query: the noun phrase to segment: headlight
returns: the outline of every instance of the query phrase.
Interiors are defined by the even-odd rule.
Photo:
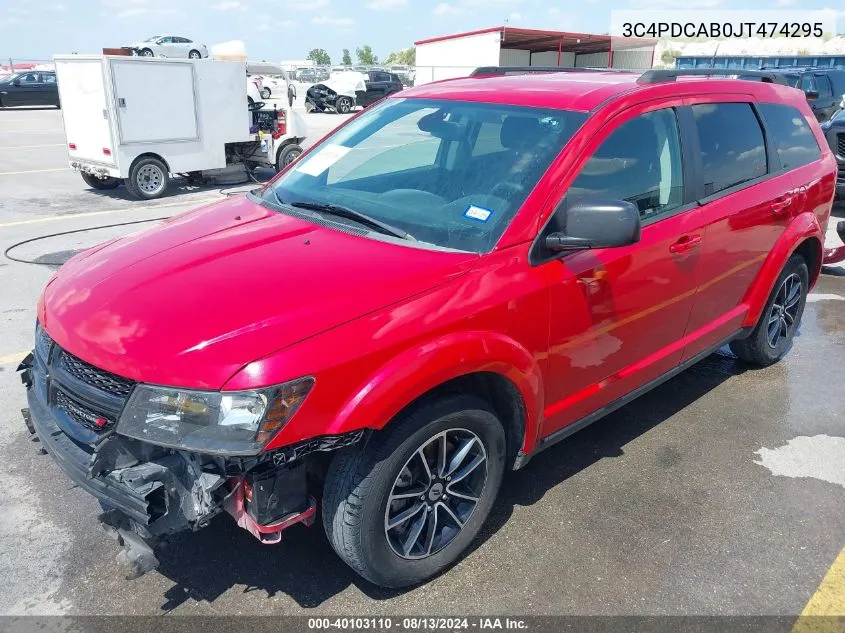
[[[116,432],[120,434],[157,445],[200,452],[233,455],[255,455],[290,420],[314,385],[314,377],[306,377],[269,388],[245,391],[199,391],[144,385],[137,386],[120,417]]]

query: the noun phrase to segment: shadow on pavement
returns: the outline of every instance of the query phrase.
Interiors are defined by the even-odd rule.
[[[311,528],[297,526],[287,532],[279,546],[263,546],[226,516],[220,516],[208,527],[196,533],[179,536],[161,553],[158,571],[176,584],[165,593],[162,610],[172,610],[189,599],[212,602],[235,586],[245,585],[244,594],[260,590],[270,599],[280,593],[289,595],[302,608],[315,608],[353,584],[371,599],[386,600],[404,592],[380,589],[360,578],[335,555],[324,535],[319,518]],[[634,402],[537,456],[523,469],[506,477],[497,502],[479,537],[470,549],[470,553],[508,522],[515,506],[530,506],[542,499],[547,491],[600,460],[622,456],[625,445],[683,409],[728,379],[743,372],[746,368],[730,354],[717,353]],[[668,468],[677,456],[665,455]]]

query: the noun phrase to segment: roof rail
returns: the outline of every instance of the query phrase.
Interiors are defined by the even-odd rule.
[[[518,66],[514,67],[494,66],[477,67],[470,75],[470,77],[489,76],[498,76],[550,73],[604,72],[622,72],[621,69],[600,68],[588,67],[566,67],[544,66]]]
[[[718,76],[740,76],[744,79],[758,79],[763,82],[787,85],[786,80],[776,72],[725,68],[699,68],[695,69],[655,69],[644,72],[636,82],[643,84],[651,84],[675,81],[678,77],[687,76],[705,76],[709,77]]]

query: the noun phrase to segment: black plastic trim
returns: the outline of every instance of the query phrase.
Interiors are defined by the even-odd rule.
[[[559,442],[615,411],[651,390],[659,386],[702,360],[743,334],[744,330],[740,329],[725,339],[676,366],[662,375],[644,384],[618,399],[578,420],[541,439],[534,451],[529,454],[519,453],[514,466],[515,470],[524,466],[534,455]]]

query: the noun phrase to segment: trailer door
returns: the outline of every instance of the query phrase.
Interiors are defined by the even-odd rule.
[[[56,59],[55,65],[69,157],[73,159],[114,165],[114,156],[111,132],[106,100],[105,81],[101,59]],[[109,150],[108,155],[103,150]]]
[[[193,62],[178,62],[148,59],[130,59],[111,59],[115,102],[117,107],[119,136],[122,144],[185,141],[198,140],[198,127],[194,69]]]

